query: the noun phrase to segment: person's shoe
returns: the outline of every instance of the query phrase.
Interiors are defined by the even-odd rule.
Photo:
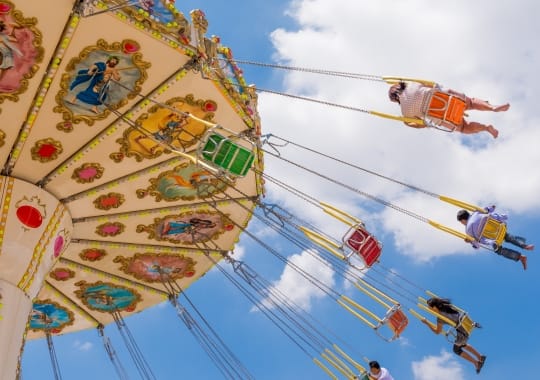
[[[477,362],[476,369],[476,373],[479,374],[485,362],[486,358],[486,356],[482,355],[480,361]]]
[[[477,328],[482,328],[482,325],[480,323],[476,322],[474,322],[474,327]]]
[[[535,245],[529,244],[525,246],[524,249],[530,251],[534,250],[535,247],[533,246]]]

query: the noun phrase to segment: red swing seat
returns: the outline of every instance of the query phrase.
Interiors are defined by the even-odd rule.
[[[372,235],[365,229],[363,224],[358,224],[351,227],[344,237],[343,240],[344,245],[360,256],[367,267],[370,267],[377,262],[382,252],[382,244]]]

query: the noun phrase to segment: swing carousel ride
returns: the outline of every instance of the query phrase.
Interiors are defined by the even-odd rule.
[[[410,322],[405,312],[423,320],[422,312],[445,319],[427,307],[425,296],[434,294],[383,266],[382,245],[360,219],[292,187],[263,171],[263,154],[294,165],[346,189],[462,239],[473,238],[286,159],[286,147],[315,151],[277,136],[261,134],[255,87],[247,85],[230,49],[222,45],[217,37],[206,37],[208,25],[202,10],[191,11],[189,20],[168,1],[92,1],[56,0],[53,9],[48,2],[0,0],[0,137],[2,226],[0,230],[0,379],[13,379],[20,375],[20,358],[26,339],[47,338],[55,378],[62,377],[52,337],[96,327],[119,378],[128,378],[103,330],[106,325],[116,324],[142,378],[155,378],[123,319],[168,299],[226,379],[253,377],[208,325],[204,328],[179,300],[189,286],[214,267],[226,277],[331,378],[359,378],[367,374],[364,365],[323,332],[317,321],[248,265],[230,255],[241,233],[246,235],[387,341],[398,339]],[[278,249],[245,229],[253,217],[349,281],[359,292],[358,300],[339,293],[321,279],[289,261]],[[262,202],[263,186],[267,181],[283,188],[345,225],[342,239],[331,236],[279,206]],[[483,209],[353,166],[359,170],[472,211]],[[477,326],[463,310],[458,324],[448,319],[450,340],[460,327],[470,332]],[[505,226],[494,221],[487,223],[483,235],[501,243]],[[392,85],[405,79],[393,77],[369,77]],[[404,120],[373,111],[359,110],[379,116]]]

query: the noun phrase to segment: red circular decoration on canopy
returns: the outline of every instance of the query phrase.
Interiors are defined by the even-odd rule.
[[[138,43],[134,41],[130,40],[124,42],[122,48],[123,52],[128,54],[132,54],[138,51],[139,51],[140,47]]]
[[[43,221],[43,217],[40,211],[34,207],[29,205],[23,205],[17,209],[16,214],[20,222],[26,226],[30,228],[37,228],[41,225]]]
[[[204,110],[208,112],[212,112],[216,111],[217,107],[217,105],[215,102],[211,101],[206,101],[204,104]]]

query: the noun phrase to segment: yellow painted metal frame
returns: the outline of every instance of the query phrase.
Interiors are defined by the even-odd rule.
[[[337,302],[344,308],[367,325],[375,330],[383,339],[390,340],[397,338],[396,336],[389,338],[385,338],[379,334],[378,329],[386,324],[391,315],[390,312],[398,310],[401,308],[400,304],[395,300],[371,285],[362,279],[358,279],[357,283],[354,284],[356,288],[381,305],[386,309],[384,317],[380,317],[370,310],[343,294]],[[330,252],[341,260],[347,260],[347,258],[343,253],[342,246],[324,236],[305,227],[301,226],[298,228],[313,242]],[[319,202],[326,213],[351,227],[360,224],[364,225],[361,220],[325,202]]]
[[[342,260],[346,260],[345,255],[339,250],[341,249],[340,245],[318,233],[311,230],[305,227],[301,226],[297,228],[299,228],[311,241],[320,246],[333,254],[337,257]]]
[[[327,203],[322,201],[318,203],[322,206],[324,212],[339,220],[348,225],[351,226],[358,224],[364,224],[361,220],[349,214],[342,210],[338,209],[338,208]]]
[[[482,231],[481,236],[495,241],[497,245],[501,245],[504,240],[506,229],[506,223],[490,218]],[[364,224],[361,220],[325,202],[319,202],[325,212],[335,218],[350,226],[357,224]],[[337,256],[343,259],[344,255],[335,251],[340,248],[340,246],[318,234],[311,231],[307,232],[303,229],[307,236],[318,244],[322,245],[331,252]],[[445,196],[439,194],[438,198],[442,201],[451,204],[470,211],[476,211],[486,213],[484,208],[459,200]],[[432,220],[427,220],[430,225],[438,229],[453,235],[461,239],[469,241],[477,241],[474,237],[438,223]],[[434,82],[424,81],[428,85]],[[410,81],[417,81],[423,83],[422,81],[410,79]]]
[[[354,367],[355,370],[359,371],[361,375],[367,372],[365,368],[343,351],[340,347],[333,343],[333,348],[335,352],[327,348],[321,353],[321,358],[325,360],[323,361],[318,358],[313,358],[314,363],[318,366],[331,378],[337,380],[338,378],[332,371],[330,367],[332,367],[346,378],[351,380],[358,379],[358,376],[350,366]]]
[[[326,249],[342,260],[346,260],[353,266],[360,270],[366,269],[367,265],[363,268],[359,268],[354,265],[348,260],[350,256],[345,254],[343,250],[343,245],[339,245],[333,241],[332,241],[317,233],[302,227],[301,229],[312,241]],[[352,229],[358,227],[365,229],[365,226],[362,220],[353,216],[346,212],[328,203],[320,201],[319,203],[321,206],[324,212],[347,225]],[[377,242],[380,247],[380,242]]]
[[[357,283],[355,283],[355,287],[381,305],[386,309],[385,315],[380,317],[365,307],[361,305],[349,297],[342,295],[337,302],[344,308],[367,325],[378,332],[379,328],[386,324],[390,315],[389,312],[400,309],[400,304],[395,300],[371,285],[362,279],[358,279]],[[346,257],[340,252],[341,246],[323,236],[307,228],[300,226],[299,229],[312,241],[330,252],[342,260],[346,260]],[[396,338],[395,336],[387,339],[381,336],[383,338],[387,340],[392,340]]]
[[[385,337],[379,333],[379,329],[385,325],[392,313],[401,309],[401,305],[395,300],[378,289],[374,287],[362,279],[358,279],[358,281],[354,284],[356,288],[382,306],[386,309],[384,317],[380,317],[373,312],[345,295],[342,295],[337,302],[348,311],[367,325],[375,330],[378,335],[385,340],[390,341],[394,340],[399,337],[395,335],[389,338]]]

